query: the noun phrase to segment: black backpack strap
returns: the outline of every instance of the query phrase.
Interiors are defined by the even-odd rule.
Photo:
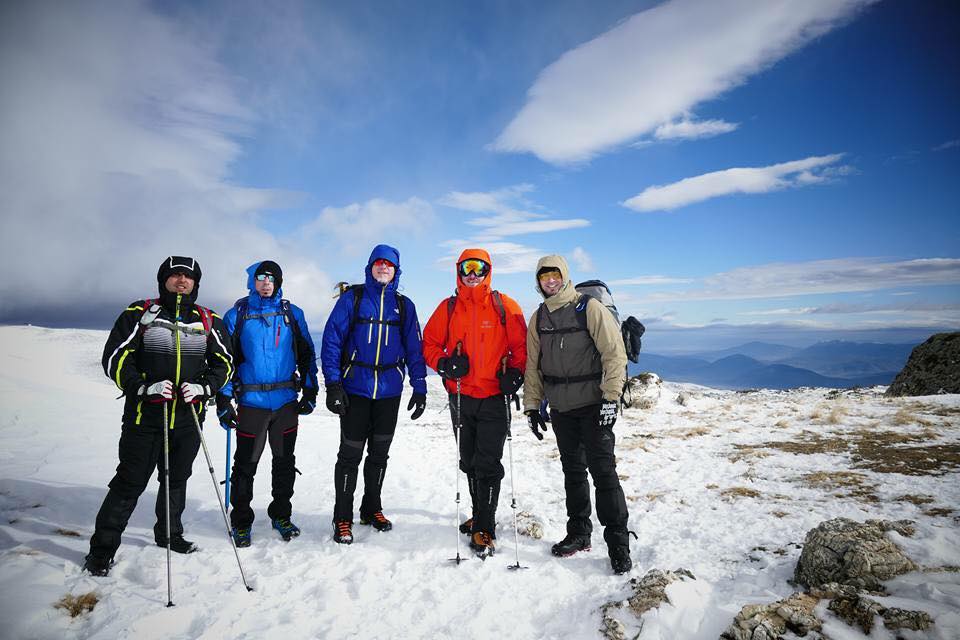
[[[492,290],[492,297],[494,301],[498,311],[501,325],[505,327],[506,325],[506,314],[504,304],[500,292],[497,290]]]
[[[443,344],[444,349],[449,354],[450,353],[447,349],[447,344],[449,340],[450,330],[450,326],[452,319],[452,317],[456,307],[457,297],[456,292],[454,295],[449,297],[447,301],[447,315],[448,313],[446,335]]]
[[[406,321],[406,297],[398,292],[396,292],[395,297],[397,302],[399,315],[399,320],[400,324],[399,329],[401,344],[406,347],[405,339]]]
[[[350,291],[353,295],[352,310],[345,335],[341,347],[341,371],[346,366],[350,359],[348,355],[348,344],[357,323],[358,314],[364,288],[364,284],[354,284],[347,287],[343,288],[343,292]]]
[[[239,365],[245,360],[242,353],[240,336],[245,323],[248,306],[247,298],[243,297],[235,301],[233,308],[236,312],[236,320],[233,332],[231,336],[231,345],[233,352],[235,363],[235,372],[237,372],[237,381],[238,379]]]

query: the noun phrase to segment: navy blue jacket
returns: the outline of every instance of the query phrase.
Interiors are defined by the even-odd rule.
[[[258,385],[284,382],[292,379],[295,371],[300,370],[302,388],[318,389],[317,369],[315,349],[302,309],[290,303],[291,315],[299,327],[302,338],[295,357],[294,348],[295,337],[292,327],[287,324],[281,307],[282,289],[277,289],[270,298],[263,298],[256,291],[254,284],[254,274],[260,263],[247,267],[249,295],[246,300],[247,308],[239,341],[241,354],[233,354],[242,360],[234,379],[239,381],[241,385]],[[243,391],[238,399],[240,405],[275,411],[286,404],[298,400],[295,388],[280,388],[266,391]],[[236,305],[224,315],[224,325],[232,338],[238,323],[238,314]],[[221,391],[224,395],[234,396],[234,386],[231,380]]]
[[[409,298],[404,299],[404,326],[399,326],[400,315],[396,292],[401,272],[398,251],[387,245],[377,245],[370,255],[365,271],[365,278],[356,320],[353,320],[354,292],[349,289],[341,295],[327,321],[323,334],[321,352],[321,365],[326,385],[341,383],[348,394],[374,399],[401,396],[405,374],[409,371],[411,387],[415,393],[426,394],[426,370],[421,348],[421,333],[415,306]],[[371,271],[372,263],[381,257],[397,265],[394,280],[383,286],[373,278]]]

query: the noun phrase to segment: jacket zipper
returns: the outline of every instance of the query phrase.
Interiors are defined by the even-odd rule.
[[[383,328],[383,316],[384,300],[386,285],[381,288],[378,330],[377,346],[374,367],[374,385],[372,399],[377,399],[378,381],[378,372],[376,368],[379,364],[381,339]]]
[[[174,397],[170,417],[169,429],[173,429],[175,421],[176,410],[178,399],[176,395],[176,391],[179,387],[180,383],[181,349],[181,343],[179,327],[180,321],[180,310],[181,294],[177,294],[174,323],[176,368],[175,371]]]

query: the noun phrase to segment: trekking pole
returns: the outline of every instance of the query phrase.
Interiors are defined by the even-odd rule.
[[[235,541],[233,537],[224,504],[215,475],[213,464],[206,444],[197,414],[193,404],[189,404],[194,423],[200,439],[219,504],[226,528],[228,537],[233,548],[236,558],[242,581],[248,592],[252,592],[253,588],[248,585],[244,573]]]
[[[164,475],[165,511],[165,515],[166,553],[168,592],[168,600],[167,607],[173,607],[172,596],[171,547],[170,510],[169,481],[169,434],[168,413],[167,402],[163,402],[163,427]]]
[[[520,565],[519,554],[519,542],[517,520],[517,506],[515,494],[514,473],[514,466],[512,448],[512,414],[510,404],[510,396],[505,394],[504,399],[507,421],[507,438],[510,467],[511,505],[513,513],[513,519],[515,538],[515,545],[516,563],[507,567],[511,570],[526,569],[529,567]],[[507,357],[503,357],[503,373],[506,374]]]
[[[226,442],[225,482],[224,483],[225,487],[224,496],[224,500],[225,504],[230,504],[230,483],[231,461],[231,443],[232,429],[227,429]]]
[[[458,376],[456,379],[456,394],[457,398],[456,409],[456,416],[454,427],[456,449],[455,454],[456,496],[455,500],[457,508],[457,512],[455,524],[455,530],[457,538],[456,548],[457,550],[456,557],[449,559],[458,565],[467,558],[462,558],[460,554],[460,533],[459,528],[461,515],[460,506],[460,499],[459,478],[460,470],[459,465],[460,443],[461,403],[461,380]],[[456,349],[457,356],[461,354],[462,343],[458,342]]]

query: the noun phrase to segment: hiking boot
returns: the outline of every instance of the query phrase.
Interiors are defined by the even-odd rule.
[[[551,551],[552,554],[559,557],[568,557],[580,551],[591,551],[591,544],[590,537],[581,535],[568,534],[564,539],[552,546]]]
[[[334,531],[333,540],[339,544],[352,544],[353,540],[352,527],[352,521],[346,520],[333,521]]]
[[[250,528],[241,528],[233,527],[231,533],[237,548],[250,547],[252,542]]]
[[[472,534],[469,545],[476,555],[482,559],[495,554],[495,543],[488,533],[480,531]]]
[[[280,533],[284,541],[289,541],[293,538],[299,536],[301,532],[299,528],[286,518],[271,519],[272,527]]]
[[[609,549],[609,554],[611,566],[614,574],[619,575],[629,572],[632,568],[633,564],[629,554],[629,547],[614,547]]]
[[[108,576],[112,563],[112,558],[107,558],[90,554],[85,557],[85,561],[83,566],[83,570],[87,571],[91,576],[102,577]]]
[[[172,535],[170,543],[170,547],[171,551],[182,554],[188,554],[193,553],[199,550],[199,548],[194,542],[184,539],[182,535]],[[167,543],[165,539],[156,539],[155,542],[158,547],[167,548]]]
[[[470,536],[472,532],[473,522],[473,518],[471,517],[459,525],[459,531],[465,535]]]
[[[385,517],[381,511],[378,511],[368,517],[361,515],[360,522],[363,525],[372,525],[375,530],[382,531],[390,531],[392,528],[392,522]]]

